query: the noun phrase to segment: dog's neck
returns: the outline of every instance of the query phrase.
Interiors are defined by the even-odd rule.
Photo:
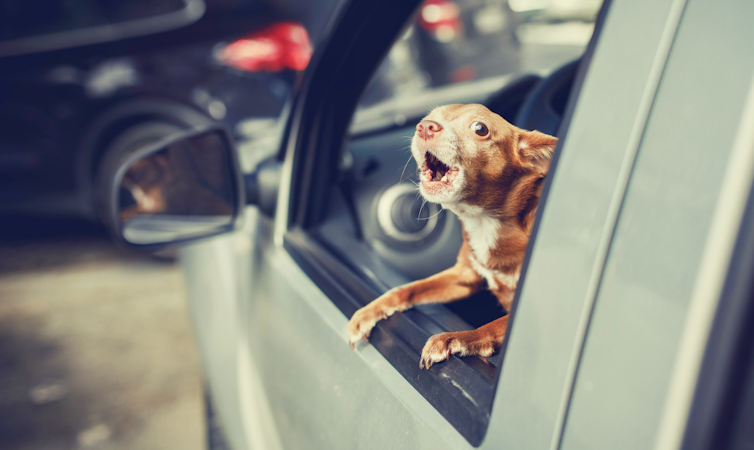
[[[484,211],[481,207],[471,205],[467,205],[462,204],[443,205],[444,208],[450,210],[456,214],[462,223],[469,244],[476,260],[487,268],[491,254],[498,247],[498,243],[501,238],[501,230],[502,226],[501,221]]]
[[[482,268],[495,272],[498,276],[503,273],[516,276],[520,272],[530,232],[531,224],[524,224],[512,217],[500,217],[478,206],[461,203],[443,204],[443,208],[454,212],[462,223],[464,232],[464,238],[471,248],[474,259]],[[529,212],[532,218],[536,213],[538,197],[537,194],[534,206]]]

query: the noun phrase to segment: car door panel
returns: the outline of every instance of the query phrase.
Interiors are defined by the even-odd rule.
[[[248,236],[242,230],[231,234],[199,242],[181,249],[181,260],[185,278],[187,295],[194,331],[206,374],[207,386],[229,444],[236,450],[251,449],[248,430],[262,433],[269,432],[261,427],[250,426],[244,414],[244,402],[250,401],[257,407],[265,405],[256,398],[250,399],[241,394],[239,373],[245,371],[239,350],[246,340],[244,322],[246,299],[244,286],[248,286],[246,276],[250,261]],[[247,231],[250,223],[246,220]]]
[[[571,362],[595,263],[597,263],[600,241],[609,218],[610,207],[619,174],[623,167],[628,142],[652,66],[654,55],[670,9],[670,1],[616,1],[610,3],[607,15],[560,151],[525,277],[520,285],[520,301],[516,308],[494,405],[487,440],[491,442],[504,442],[509,449],[549,448],[562,418],[563,394],[571,390],[568,381],[574,368]],[[626,45],[626,34],[632,35],[631,46]]]
[[[659,428],[680,339],[728,161],[739,126],[752,126],[739,123],[754,72],[754,60],[749,49],[754,37],[749,18],[754,14],[754,5],[746,1],[718,3],[689,0],[685,8],[649,118],[608,257],[577,379],[563,443],[563,449],[636,449],[653,447]]]
[[[330,449],[385,448],[437,449],[455,443],[454,448],[470,448],[468,444],[396,370],[372,347],[357,352],[351,351],[345,336],[347,318],[301,269],[285,248],[273,244],[270,232],[258,232],[256,242],[262,256],[253,276],[254,294],[250,297],[249,326],[252,358],[259,362],[262,378],[282,440],[285,448],[326,448]]]

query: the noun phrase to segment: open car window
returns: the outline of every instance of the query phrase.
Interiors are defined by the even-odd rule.
[[[600,1],[527,2],[523,1],[429,0],[420,6],[413,22],[407,25],[364,89],[351,122],[349,137],[333,162],[338,167],[325,178],[317,168],[327,158],[307,153],[299,164],[319,178],[299,194],[317,201],[303,200],[296,206],[299,216],[284,242],[294,259],[347,317],[391,288],[434,274],[454,264],[462,241],[460,224],[453,214],[421,200],[415,187],[416,167],[408,149],[417,122],[435,106],[451,103],[482,103],[520,127],[532,130],[542,123],[550,134],[556,134],[566,110],[577,70],[589,61],[582,57],[592,37]],[[436,333],[473,329],[505,314],[494,297],[487,291],[453,304],[420,306],[379,322],[368,340],[473,446],[481,443],[486,431],[504,352],[487,357],[451,358],[427,371],[419,370],[419,359],[426,340]],[[294,175],[294,188],[308,182],[305,176]],[[316,119],[326,123],[328,115],[321,113]]]

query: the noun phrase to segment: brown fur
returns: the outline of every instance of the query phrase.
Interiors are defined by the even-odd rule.
[[[120,220],[124,222],[135,215],[160,213],[167,209],[167,203],[163,191],[164,185],[174,179],[168,160],[164,155],[156,154],[135,162],[124,176],[121,187],[130,191],[136,203],[120,212]]]
[[[496,223],[494,245],[488,248],[488,259],[483,261],[475,254],[465,225],[463,232],[464,240],[454,266],[433,276],[391,290],[356,312],[349,322],[348,337],[352,345],[361,338],[365,339],[378,320],[422,303],[445,303],[465,298],[487,286],[506,310],[510,312],[521,267],[536,213],[544,179],[547,174],[557,139],[539,132],[519,129],[481,105],[448,105],[434,110],[418,125],[412,149],[419,166],[425,148],[454,162],[444,162],[463,169],[464,184],[458,188],[451,180],[448,188],[455,197],[442,204],[456,212],[463,221],[468,218],[469,210],[480,211],[488,221]],[[439,334],[430,338],[423,349],[420,367],[428,369],[432,364],[447,359],[450,354],[491,356],[503,342],[509,319],[505,316],[472,331]],[[478,121],[485,124],[489,132],[481,136],[469,127]],[[475,268],[475,264],[494,278],[494,283]],[[449,157],[448,144],[453,142],[455,146]]]

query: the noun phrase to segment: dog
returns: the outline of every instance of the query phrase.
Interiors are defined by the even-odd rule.
[[[506,311],[510,312],[543,186],[558,139],[537,131],[527,131],[514,126],[482,105],[475,104],[463,105],[454,104],[435,108],[418,124],[412,140],[411,151],[420,172],[419,190],[425,200],[436,203],[456,214],[462,225],[463,242],[454,266],[432,276],[392,289],[354,313],[348,325],[347,336],[352,349],[360,339],[366,340],[377,321],[420,304],[451,302],[465,298],[485,288],[492,292]],[[442,333],[429,338],[422,351],[419,367],[423,369],[448,359],[451,354],[462,356],[478,355],[488,357],[498,351],[504,340],[508,322],[507,315],[474,330]]]

